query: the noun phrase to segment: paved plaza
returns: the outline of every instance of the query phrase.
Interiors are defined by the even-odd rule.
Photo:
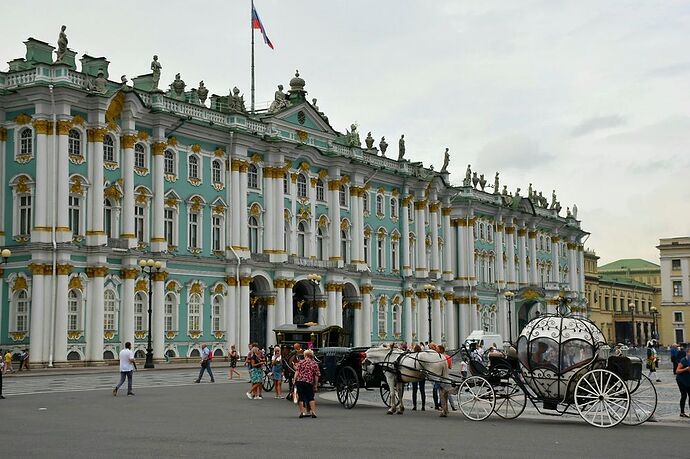
[[[261,401],[248,400],[243,393],[249,388],[245,380],[228,382],[225,365],[215,365],[216,383],[193,384],[197,367],[141,371],[135,374],[134,397],[112,396],[111,391],[118,377],[116,369],[110,368],[66,372],[47,371],[5,378],[5,399],[0,406],[3,424],[3,456],[8,457],[257,457],[283,456],[288,457],[433,457],[452,456],[475,457],[616,457],[626,458],[650,456],[668,458],[689,456],[681,441],[688,423],[677,417],[677,393],[670,371],[661,371],[659,422],[636,427],[621,426],[613,429],[596,429],[587,425],[577,417],[555,418],[540,416],[529,410],[518,420],[505,421],[495,417],[483,422],[469,422],[460,413],[452,413],[448,419],[440,419],[433,409],[422,412],[406,411],[404,416],[387,416],[376,391],[362,392],[358,405],[353,410],[345,410],[337,404],[333,393],[320,393],[318,419],[297,419],[297,411],[292,403],[267,396]],[[427,404],[431,404],[431,391],[429,387]]]

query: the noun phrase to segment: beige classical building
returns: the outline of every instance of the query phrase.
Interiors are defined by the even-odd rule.
[[[661,300],[660,307],[661,315],[660,326],[662,343],[668,344],[672,342],[683,343],[689,341],[690,331],[690,237],[660,239],[660,243],[657,247],[660,252]]]
[[[609,342],[624,342],[637,345],[644,345],[652,338],[657,336],[657,322],[660,315],[659,301],[660,301],[659,289],[657,285],[660,274],[658,265],[639,259],[621,259],[598,268],[598,257],[594,251],[585,251],[585,290],[590,312],[590,317],[602,331]]]

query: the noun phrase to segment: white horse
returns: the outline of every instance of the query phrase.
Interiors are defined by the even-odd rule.
[[[380,365],[383,370],[388,385],[390,389],[388,414],[404,414],[403,398],[404,384],[410,382],[418,382],[425,380],[447,382],[449,372],[446,358],[442,355],[435,351],[405,352],[399,349],[393,349],[381,347],[366,350],[366,356],[363,362],[363,369],[368,373],[373,373],[375,365]]]

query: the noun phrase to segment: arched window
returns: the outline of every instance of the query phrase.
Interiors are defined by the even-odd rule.
[[[135,332],[141,332],[147,330],[147,324],[145,316],[146,311],[147,298],[145,292],[137,292],[135,296],[134,303],[134,326]]]
[[[113,238],[113,233],[112,229],[113,225],[113,208],[112,204],[110,200],[106,198],[104,201],[103,216],[104,225],[104,229],[108,238]]]
[[[303,174],[299,174],[297,178],[297,193],[299,198],[306,198],[307,196],[307,179],[305,175]]]
[[[247,184],[248,188],[257,189],[259,188],[258,183],[259,183],[258,176],[258,169],[255,164],[251,164],[248,166],[247,177]]]
[[[377,326],[378,324],[378,333],[380,337],[384,337],[387,333],[387,325],[386,308],[385,304],[379,304],[378,309]]]
[[[20,140],[20,146],[19,153],[22,155],[33,155],[33,134],[32,129],[26,128],[21,131],[19,136]]]
[[[368,213],[370,212],[369,193],[368,191],[364,190],[362,195],[363,203],[363,211],[364,213]]]
[[[390,202],[391,208],[391,218],[396,219],[398,218],[398,203],[396,198],[391,198]]]
[[[305,257],[305,247],[306,235],[305,222],[300,221],[298,225],[297,242],[297,253],[298,257]]]
[[[347,207],[347,189],[345,185],[340,185],[339,192],[339,203],[341,207]]]
[[[223,245],[222,240],[223,230],[222,217],[218,215],[214,215],[212,218],[212,250],[217,252],[223,250]]]
[[[384,215],[383,195],[379,194],[377,194],[376,199],[376,212],[378,216]]]
[[[176,296],[172,293],[168,293],[165,298],[164,307],[164,323],[165,331],[168,332],[176,331],[176,315],[177,307]]]
[[[322,227],[318,227],[317,232],[317,236],[316,247],[317,253],[316,255],[318,260],[324,260],[325,255],[326,255],[325,251],[324,236],[324,231]]]
[[[29,307],[30,303],[27,290],[20,290],[15,295],[15,310],[13,331],[20,332],[29,332]]]
[[[484,239],[484,225],[483,223],[479,223],[479,239],[482,240]]]
[[[68,154],[71,156],[82,156],[81,149],[81,133],[76,129],[70,129],[68,133]]]
[[[135,146],[134,151],[135,167],[142,169],[146,168],[146,157],[144,145],[138,142]]]
[[[201,331],[201,306],[202,300],[200,295],[195,293],[195,294],[190,295],[189,299],[188,308],[188,331]]]
[[[258,222],[256,217],[252,216],[249,219],[249,225],[248,223],[249,231],[249,247],[251,253],[258,253],[259,245],[259,227]]]
[[[325,189],[323,181],[319,178],[317,181],[316,186],[316,197],[317,201],[325,201]]]
[[[221,161],[217,160],[212,161],[212,179],[214,183],[222,183],[222,165]]]
[[[494,241],[493,240],[493,225],[491,224],[487,224],[487,240],[490,242]]]
[[[81,294],[77,290],[73,289],[68,292],[68,312],[67,319],[68,331],[82,331],[81,324]]]
[[[222,313],[223,309],[222,305],[223,303],[222,299],[223,299],[222,295],[215,295],[213,298],[212,323],[212,331],[215,332],[223,330],[222,323]]]
[[[114,141],[112,136],[108,134],[104,136],[103,143],[103,158],[104,162],[115,162],[115,154]]]
[[[393,306],[392,313],[393,332],[396,337],[400,335],[401,333],[401,316],[400,312],[401,312],[400,306],[396,304],[396,305]]]
[[[166,150],[164,156],[164,168],[165,174],[170,175],[176,175],[176,158],[175,153],[171,150]]]
[[[115,331],[117,322],[116,321],[116,296],[114,291],[110,289],[106,289],[104,293],[104,331]]]
[[[196,155],[192,155],[188,157],[188,177],[192,179],[199,179],[199,159]]]

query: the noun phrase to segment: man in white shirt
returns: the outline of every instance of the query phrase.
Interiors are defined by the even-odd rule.
[[[200,383],[202,377],[205,371],[209,374],[212,383],[216,382],[215,381],[214,376],[211,369],[211,359],[212,361],[211,351],[206,344],[202,344],[201,349],[201,366],[198,378],[195,381],[195,383]]]
[[[120,362],[120,380],[119,382],[113,391],[113,396],[117,395],[118,390],[123,384],[126,377],[128,382],[128,387],[127,396],[135,395],[132,391],[132,377],[135,366],[135,360],[133,351],[131,349],[131,342],[125,342],[125,349],[122,349],[119,354]]]

